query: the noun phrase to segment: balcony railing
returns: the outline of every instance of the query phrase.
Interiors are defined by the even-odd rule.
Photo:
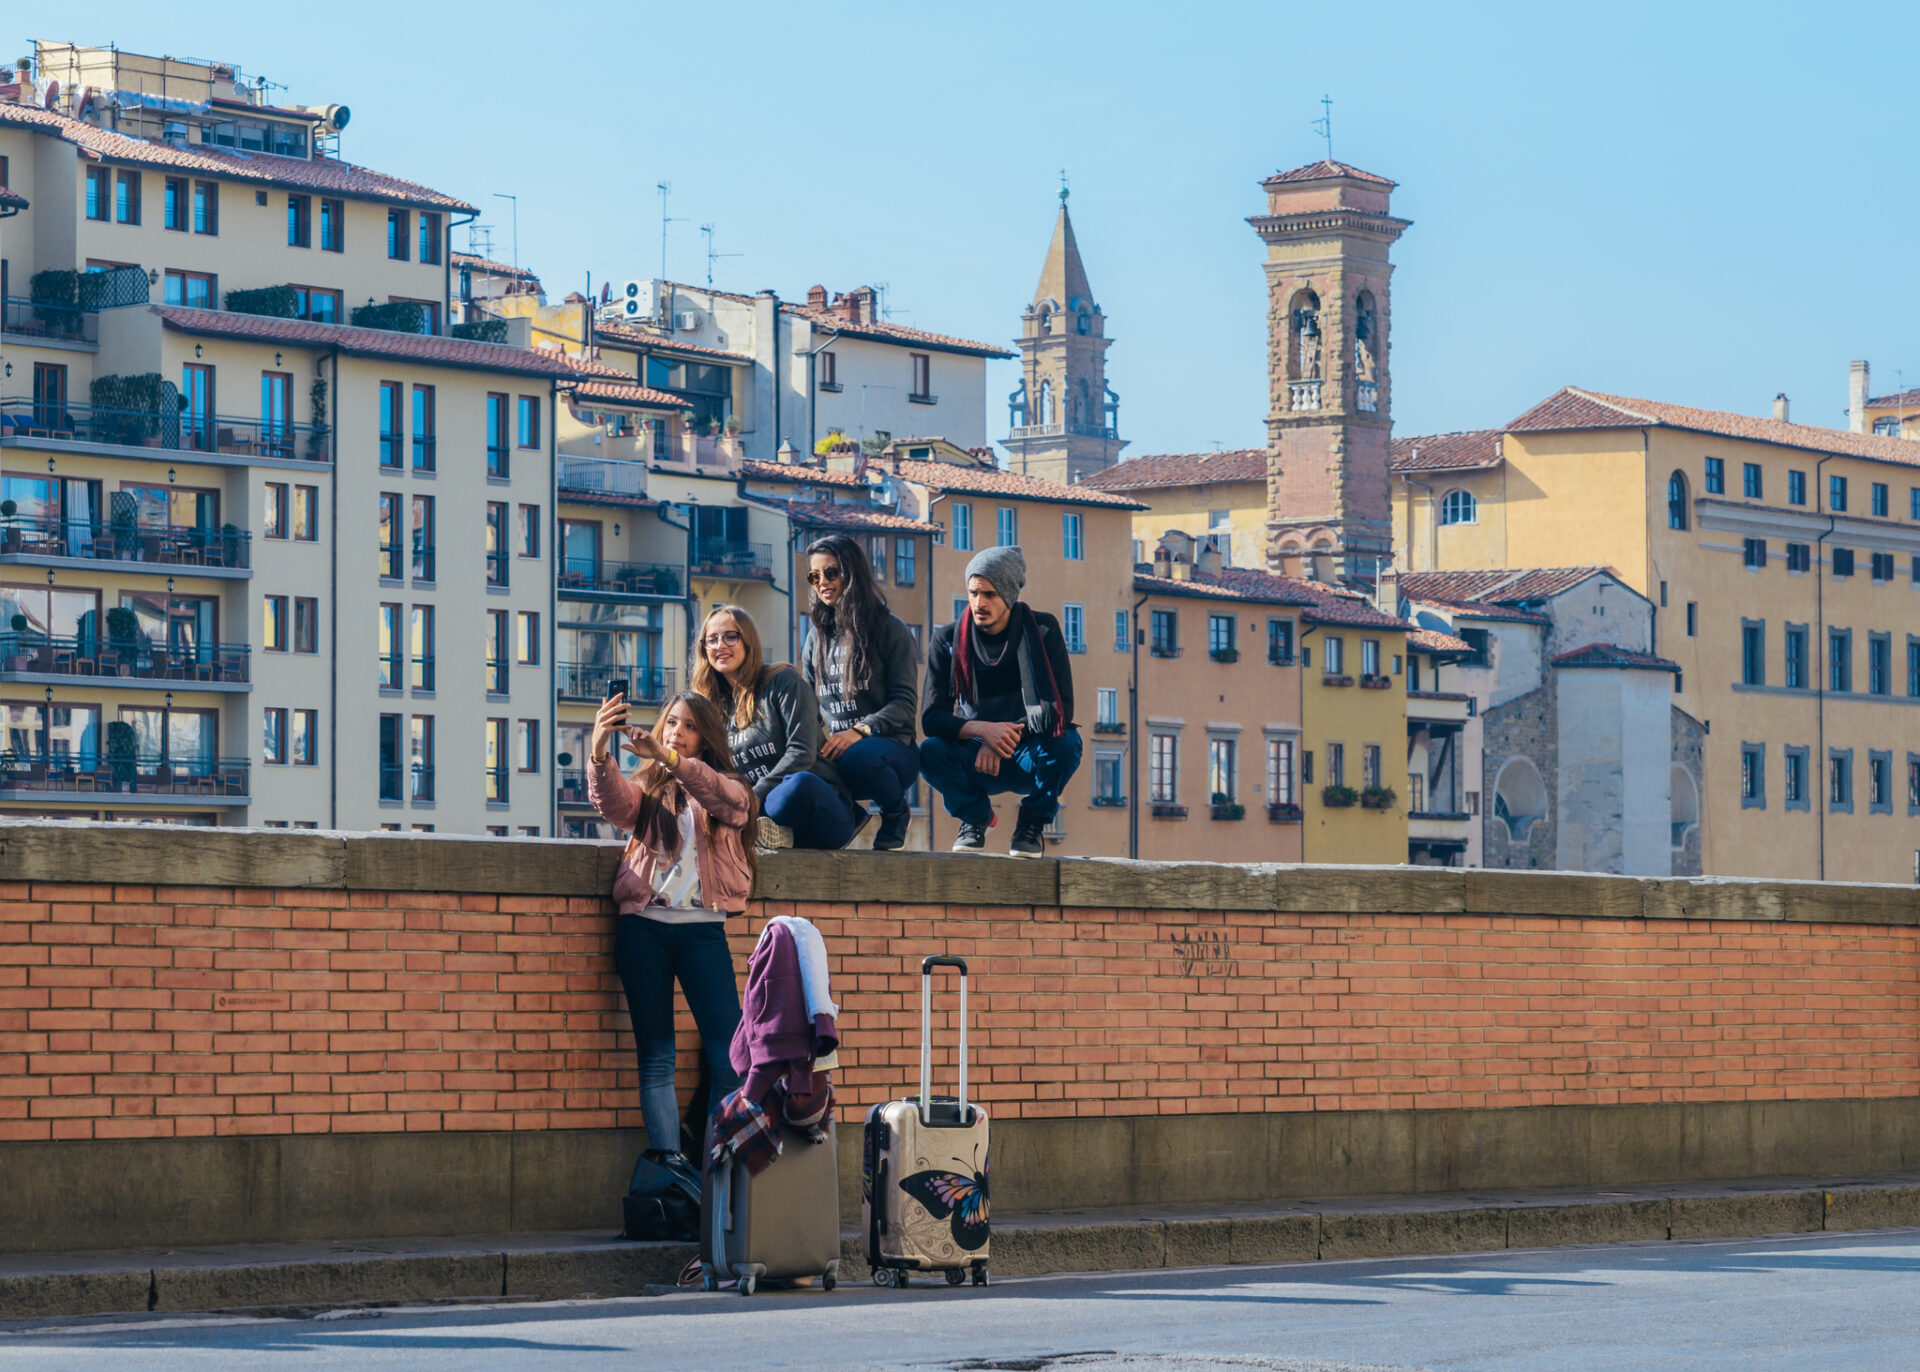
[[[1290,802],[1274,802],[1267,805],[1267,813],[1271,823],[1290,823],[1302,821],[1303,816],[1302,808],[1298,803]]]
[[[1126,730],[1125,722],[1114,720],[1100,720],[1093,725],[1095,734],[1124,734]]]
[[[597,701],[604,699],[609,681],[628,681],[631,689],[630,701],[635,704],[660,704],[675,690],[676,673],[671,669],[639,669],[604,663],[562,662],[555,663],[556,690],[562,700]]]
[[[0,792],[61,792],[196,796],[229,801],[244,800],[249,793],[249,761],[244,758],[211,758],[181,759],[150,755],[111,757],[94,752],[75,754],[49,754],[21,751],[0,751]]]
[[[1150,645],[1150,656],[1157,658],[1176,658],[1180,656],[1180,648],[1177,644],[1165,642],[1155,642]]]
[[[1289,409],[1296,412],[1315,411],[1321,409],[1322,382],[1316,378],[1312,380],[1289,382]]]
[[[1014,439],[1039,438],[1069,435],[1110,439],[1117,438],[1117,429],[1110,426],[1058,422],[1046,424],[1013,426],[1009,437]]]
[[[1378,382],[1363,380],[1356,383],[1356,405],[1358,410],[1370,413],[1378,411]]]
[[[0,556],[19,555],[121,562],[144,562],[166,567],[187,566],[247,568],[250,561],[250,534],[234,528],[119,523],[115,524],[89,519],[54,519],[20,516],[0,517]]]
[[[1294,655],[1291,651],[1269,649],[1267,660],[1269,665],[1280,667],[1290,667],[1294,665],[1295,659]]]
[[[1092,799],[1093,806],[1097,808],[1124,808],[1127,802],[1125,796],[1113,795],[1104,795],[1096,794]]]
[[[329,461],[327,435],[310,425],[283,421],[178,411],[110,408],[76,403],[56,404],[19,396],[0,399],[0,439],[41,438],[165,450],[192,451],[288,460]]]
[[[589,495],[633,497],[644,497],[646,490],[646,466],[641,463],[598,458],[560,455],[557,460],[557,482],[559,491]]]
[[[1237,647],[1229,646],[1214,646],[1209,649],[1210,659],[1215,662],[1226,663],[1238,662],[1239,654]]]
[[[696,541],[692,570],[695,575],[741,579],[773,580],[772,545],[767,543],[736,542],[724,539],[703,538]]]
[[[1152,802],[1150,812],[1153,818],[1175,819],[1182,820],[1187,819],[1187,809],[1185,805],[1169,802]]]
[[[556,781],[559,804],[563,806],[590,807],[591,803],[588,797],[586,769],[578,767],[557,768]]]
[[[681,568],[673,564],[620,562],[578,558],[562,558],[558,584],[561,593],[586,592],[598,594],[674,597],[682,595]]]
[[[96,344],[98,316],[96,311],[35,301],[25,298],[9,296],[0,301],[0,332],[12,335],[74,343]]]
[[[0,673],[52,675],[191,683],[196,682],[249,683],[250,649],[245,645],[200,644],[194,645],[155,644],[143,639],[118,643],[96,636],[49,636],[0,628]]]
[[[503,766],[486,769],[486,799],[490,804],[509,804],[509,791],[510,769]]]

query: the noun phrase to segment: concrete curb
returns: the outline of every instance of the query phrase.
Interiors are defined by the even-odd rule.
[[[1920,1183],[1902,1178],[1884,1182],[1802,1183],[1577,1196],[1398,1198],[1203,1214],[1132,1212],[1002,1218],[995,1224],[990,1269],[1001,1276],[1451,1254],[1623,1242],[1663,1241],[1920,1227]],[[640,1296],[671,1283],[694,1251],[691,1245],[627,1243],[580,1235],[553,1235],[493,1243],[483,1239],[409,1242],[416,1251],[327,1252],[324,1245],[263,1246],[256,1262],[242,1248],[150,1254],[95,1253],[12,1258],[0,1262],[0,1321],[134,1312],[230,1309],[307,1310],[354,1304]],[[841,1280],[851,1283],[869,1280],[861,1234],[843,1233]],[[292,1254],[300,1246],[318,1250],[309,1258]]]

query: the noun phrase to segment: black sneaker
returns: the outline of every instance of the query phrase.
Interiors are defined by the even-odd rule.
[[[958,834],[952,848],[953,852],[976,852],[984,850],[987,831],[991,826],[962,821],[959,826]]]
[[[1043,853],[1044,847],[1043,832],[1046,826],[1046,821],[1022,817],[1017,823],[1010,847],[1010,855],[1017,857],[1040,857]]]
[[[897,815],[882,815],[880,826],[871,845],[873,851],[893,851],[903,847],[911,817],[910,810],[903,810]]]

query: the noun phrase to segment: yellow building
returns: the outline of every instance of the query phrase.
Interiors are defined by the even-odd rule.
[[[1197,540],[1209,539],[1230,565],[1243,568],[1266,568],[1268,559],[1267,451],[1262,448],[1206,453],[1170,454],[1135,457],[1087,477],[1082,484],[1126,495],[1146,506],[1132,521],[1137,557],[1143,557],[1169,531],[1179,531]]]
[[[1911,598],[1920,584],[1920,453],[1907,441],[1566,388],[1473,448],[1485,461],[1395,485],[1395,520],[1409,568],[1605,565],[1654,604],[1655,652],[1679,666],[1672,702],[1704,729],[1701,796],[1676,787],[1674,824],[1699,823],[1702,869],[1709,874],[1912,882],[1920,870],[1920,713],[1920,642]]]

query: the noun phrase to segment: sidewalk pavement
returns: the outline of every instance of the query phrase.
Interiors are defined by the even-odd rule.
[[[1431,1255],[1492,1250],[1920,1227],[1920,1173],[1844,1179],[1799,1178],[1723,1183],[1329,1199],[1235,1206],[1149,1207],[993,1217],[991,1272],[1018,1275]],[[488,1302],[661,1294],[695,1252],[693,1245],[629,1243],[600,1232],[233,1245],[198,1248],[0,1255],[0,1321],[133,1312],[238,1309],[284,1314],[355,1305],[459,1301]],[[842,1281],[868,1280],[862,1235],[843,1232]]]

